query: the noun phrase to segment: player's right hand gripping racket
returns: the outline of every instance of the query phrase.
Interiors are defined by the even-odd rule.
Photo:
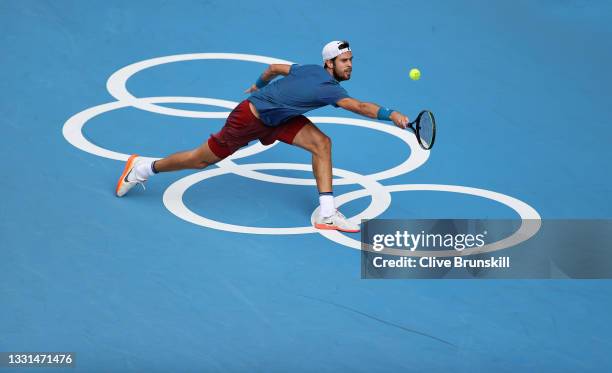
[[[432,112],[427,110],[422,110],[418,115],[416,119],[408,124],[407,128],[415,134],[417,138],[419,144],[424,150],[429,150],[433,147],[436,135],[436,127],[435,120],[434,116]]]

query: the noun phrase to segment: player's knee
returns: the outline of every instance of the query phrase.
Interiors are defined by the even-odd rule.
[[[197,151],[192,151],[189,158],[189,162],[190,168],[197,169],[201,169],[206,168],[209,164],[209,163],[203,160],[200,153],[196,150]]]
[[[193,168],[196,169],[202,169],[206,168],[209,164],[206,162],[201,161],[196,163],[195,163]]]
[[[203,169],[209,166],[210,164],[210,163],[200,158],[196,159],[195,159],[193,163],[195,169]]]
[[[315,145],[315,152],[322,155],[327,154],[331,152],[332,143],[331,138],[326,135],[322,134],[317,138]]]

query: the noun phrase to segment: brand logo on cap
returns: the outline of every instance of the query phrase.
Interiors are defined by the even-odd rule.
[[[325,45],[323,49],[322,54],[323,60],[327,60],[332,59],[345,52],[351,51],[348,41],[333,41]]]

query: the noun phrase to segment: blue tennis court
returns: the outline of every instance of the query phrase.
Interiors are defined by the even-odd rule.
[[[76,366],[65,371],[103,372],[118,371],[343,372],[399,371],[596,372],[612,370],[612,285],[609,280],[364,280],[360,275],[359,234],[319,233],[311,227],[311,213],[319,205],[308,152],[282,143],[267,147],[254,142],[229,161],[205,169],[160,174],[122,199],[114,196],[115,183],[130,153],[155,158],[196,147],[224,125],[224,119],[270,62],[321,63],[321,47],[331,40],[350,40],[354,58],[352,79],[341,84],[353,97],[399,109],[412,118],[423,108],[435,111],[439,133],[431,153],[418,148],[412,134],[331,106],[307,114],[332,140],[337,195],[345,215],[387,219],[466,218],[517,219],[523,210],[544,219],[612,219],[611,127],[612,115],[612,5],[603,1],[574,0],[353,2],[145,1],[4,1],[0,2],[0,124],[0,149],[5,177],[0,186],[0,352],[70,351],[76,353]],[[408,71],[419,67],[421,80],[410,80]],[[483,195],[461,192],[478,189]]]

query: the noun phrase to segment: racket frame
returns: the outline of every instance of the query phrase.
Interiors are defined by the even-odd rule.
[[[423,110],[418,114],[416,119],[408,124],[407,128],[416,135],[419,145],[425,150],[430,150],[433,146],[435,141],[436,135],[436,125],[435,118],[433,112],[427,110]],[[420,121],[423,115],[427,114],[428,112],[431,117],[432,123],[432,133],[433,133],[432,137],[431,142],[428,147],[425,146],[420,136]]]

